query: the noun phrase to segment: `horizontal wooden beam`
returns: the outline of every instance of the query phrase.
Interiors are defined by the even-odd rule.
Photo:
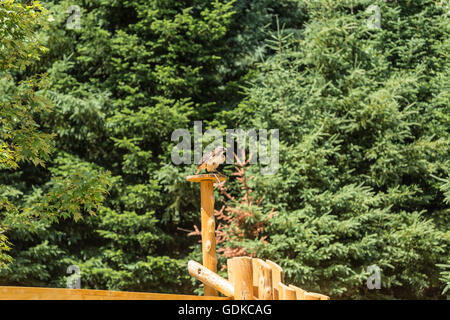
[[[304,294],[305,300],[330,300],[330,297],[325,295],[311,292],[307,292]]]
[[[230,300],[230,298],[224,297],[220,297],[173,294],[151,293],[101,290],[81,289],[45,288],[35,287],[0,286],[0,300]]]
[[[213,272],[207,268],[196,262],[191,259],[188,263],[188,268],[189,274],[199,280],[207,286],[215,289],[223,294],[228,297],[234,297],[234,287],[229,281]]]

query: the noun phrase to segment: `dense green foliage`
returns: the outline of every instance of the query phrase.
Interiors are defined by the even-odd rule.
[[[0,267],[7,267],[4,262],[11,262],[11,257],[4,252],[11,250],[7,235],[16,233],[30,236],[30,232],[35,234],[43,229],[43,225],[57,222],[62,218],[74,217],[77,221],[85,211],[91,214],[100,208],[109,182],[105,173],[91,172],[80,168],[71,172],[67,166],[63,166],[62,173],[53,172],[39,189],[31,188],[22,177],[27,175],[26,167],[31,165],[44,167],[44,161],[49,159],[53,133],[47,133],[41,130],[37,119],[40,115],[51,112],[52,106],[46,96],[47,79],[38,74],[27,77],[22,71],[40,57],[47,49],[40,44],[35,30],[46,25],[46,10],[38,3],[25,5],[11,1],[3,1],[0,7],[1,38],[0,65],[0,168],[12,181],[16,180],[18,184],[2,184],[0,188]],[[23,171],[15,170],[23,163]],[[55,158],[61,160],[65,158]]]
[[[0,284],[66,286],[66,268],[73,263],[80,267],[82,288],[189,293],[195,289],[186,269],[187,258],[200,260],[198,238],[187,236],[185,230],[199,224],[199,187],[184,180],[193,171],[195,166],[176,166],[171,163],[171,133],[178,128],[192,129],[194,120],[204,120],[204,127],[280,129],[280,169],[275,176],[262,176],[256,164],[244,171],[256,202],[240,201],[242,180],[230,178],[226,189],[236,200],[221,196],[216,206],[228,205],[230,215],[224,228],[236,228],[235,208],[244,207],[255,214],[237,224],[248,232],[225,238],[218,247],[224,252],[244,252],[277,261],[284,269],[289,282],[337,298],[442,298],[448,278],[450,239],[449,225],[450,111],[450,24],[445,9],[433,0],[364,1],[302,0],[189,0],[125,0],[43,1],[48,28],[34,32],[39,23],[24,15],[23,34],[16,37],[33,37],[40,45],[20,44],[24,54],[10,54],[8,46],[0,51],[0,84],[1,121],[9,111],[22,120],[18,128],[2,122],[0,195],[5,203],[2,214],[27,220],[30,214],[42,212],[31,228],[4,220],[11,246],[9,268],[0,270]],[[382,290],[367,290],[367,269],[371,265],[380,266]],[[381,9],[381,29],[368,28],[366,21],[372,13],[365,10],[374,3]],[[81,7],[80,29],[67,28],[68,6]],[[4,152],[4,142],[14,139],[11,129],[26,131],[14,145],[21,148]],[[28,86],[22,81],[46,73],[45,86]],[[30,102],[14,102],[25,94]],[[54,140],[54,151],[50,153],[50,138]],[[231,174],[233,166],[226,166],[224,172]],[[57,221],[57,216],[77,218]],[[252,231],[263,220],[264,228]]]
[[[258,177],[253,181],[256,190],[265,194],[265,202],[281,212],[271,222],[269,244],[258,249],[259,254],[280,261],[293,281],[334,296],[349,297],[367,296],[370,292],[361,284],[367,279],[366,268],[374,263],[382,269],[383,294],[395,297],[425,297],[438,295],[441,290],[435,264],[449,256],[449,209],[440,190],[442,183],[433,176],[446,177],[450,168],[449,101],[448,19],[434,6],[398,6],[392,3],[379,3],[383,17],[382,30],[368,30],[364,24],[366,17],[363,5],[352,6],[351,2],[323,1],[304,6],[310,18],[299,38],[276,38],[272,45],[278,52],[259,65],[260,73],[247,91],[247,97],[235,112],[236,119],[246,119],[248,127],[279,128],[282,144],[280,173],[270,178]]]

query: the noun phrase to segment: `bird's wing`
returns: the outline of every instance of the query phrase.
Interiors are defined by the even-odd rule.
[[[198,165],[199,166],[212,158],[213,158],[214,154],[214,150],[212,151],[207,153],[203,155],[203,156],[200,161]]]

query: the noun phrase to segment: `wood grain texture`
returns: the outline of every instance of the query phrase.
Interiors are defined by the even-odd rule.
[[[283,282],[284,282],[283,270],[282,269],[278,264],[269,260],[266,260],[266,262],[270,267],[272,271],[272,279],[273,299],[276,300],[280,300],[280,291],[279,284]]]
[[[234,290],[234,300],[254,300],[253,291],[253,280],[252,259],[249,257],[236,257],[228,260],[228,264],[229,272],[231,271]]]
[[[234,297],[234,288],[232,283],[198,263],[194,261],[190,260],[188,263],[188,268],[189,274],[199,280],[207,286],[219,291],[223,294],[228,297]]]
[[[326,296],[326,295],[310,292],[306,292],[304,296],[305,296],[305,300],[330,300],[330,297]]]
[[[305,296],[304,295],[308,292],[300,288],[293,285],[289,285],[289,287],[295,290],[296,294],[297,301],[298,300],[305,300]]]
[[[280,282],[279,285],[279,300],[297,300],[296,291],[293,289]]]
[[[205,174],[191,175],[186,177],[186,180],[192,182],[199,182],[208,181],[217,182],[217,178],[220,182],[226,181],[227,177],[225,175],[218,173],[214,173],[216,174]]]
[[[224,297],[210,297],[190,295],[170,294],[152,293],[130,292],[101,290],[81,289],[48,288],[32,287],[0,286],[0,300],[230,300],[230,298]]]
[[[200,182],[201,198],[201,225],[202,247],[202,262],[204,266],[213,272],[217,273],[217,265],[215,233],[214,202],[213,183],[218,181],[222,182],[226,180],[226,176],[219,173],[213,174],[205,174],[191,175],[187,177],[187,181],[196,182]],[[205,296],[217,296],[218,292],[213,288],[206,285],[205,284],[204,291]]]
[[[217,273],[216,241],[215,234],[214,202],[213,185],[213,181],[200,181],[201,197],[201,223],[202,245],[202,251],[203,265],[214,273]],[[217,290],[214,289],[205,285],[204,292],[205,296],[218,296]]]
[[[254,296],[261,300],[273,300],[272,277],[272,272],[270,265],[265,262],[261,259],[254,258],[252,259],[253,277],[253,290]]]

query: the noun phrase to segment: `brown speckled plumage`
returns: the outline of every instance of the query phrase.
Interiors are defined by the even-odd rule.
[[[225,161],[225,156],[226,148],[219,146],[221,147],[217,147],[212,151],[207,153],[201,158],[200,163],[197,167],[197,171],[196,174],[198,174],[201,170],[205,169],[209,172],[213,172],[216,171],[217,167]]]

